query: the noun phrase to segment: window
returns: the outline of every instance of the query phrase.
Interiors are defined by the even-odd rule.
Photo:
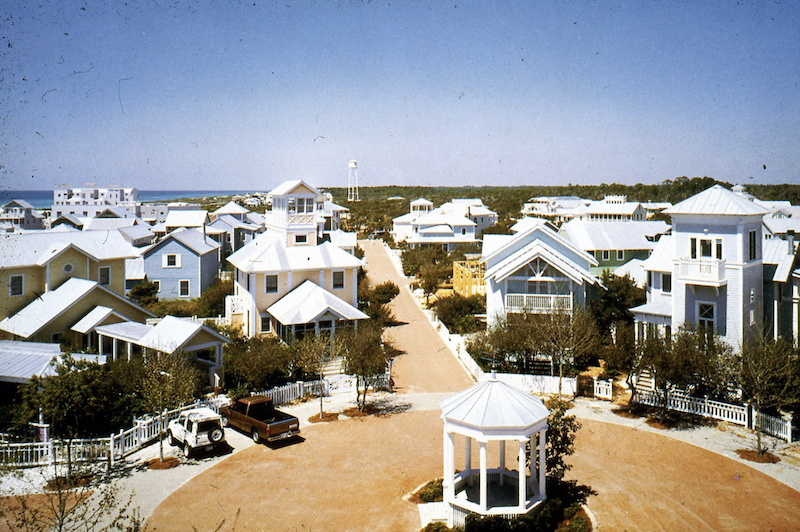
[[[307,235],[295,235],[295,242],[296,244],[307,243]]]
[[[8,284],[9,286],[9,296],[19,296],[23,295],[24,289],[24,275],[19,274],[17,275],[10,275]]]
[[[710,303],[698,303],[698,330],[702,333],[704,337],[711,337],[714,333],[714,304]]]
[[[464,235],[466,234],[466,228],[462,228],[461,230],[461,234]]]
[[[749,260],[754,260],[757,258],[756,235],[756,230],[750,231],[748,236],[749,238]]]
[[[334,271],[332,274],[332,283],[334,289],[343,289],[345,285],[344,276],[344,271]]]
[[[602,260],[606,261],[610,260],[610,251],[608,250],[603,250],[602,253]]]
[[[697,256],[697,239],[695,238],[691,238],[690,241],[690,246],[691,258],[696,260]]]
[[[167,254],[166,257],[166,266],[169,267],[175,267],[178,265],[177,262],[177,255],[175,254]]]
[[[278,275],[265,275],[265,293],[274,293],[278,292]]]
[[[646,289],[649,290],[652,286],[652,273],[651,271],[647,271],[647,276]]]
[[[267,333],[271,332],[271,323],[270,316],[268,315],[262,315],[260,318],[260,325],[261,325],[260,329],[262,333]]]
[[[716,243],[716,257],[717,259],[721,259],[723,258],[722,251],[722,240],[717,238]]]
[[[100,267],[98,270],[98,281],[100,285],[110,285],[110,267]]]
[[[712,247],[710,239],[700,239],[700,253],[702,257],[712,257]]]
[[[190,281],[188,280],[182,280],[180,281],[179,290],[179,296],[182,297],[189,297],[190,295]]]
[[[666,293],[672,292],[671,291],[671,274],[667,273],[662,273],[662,291]]]
[[[620,261],[624,260],[624,250],[617,250],[617,260]]]
[[[161,287],[160,280],[156,280],[152,281],[156,288],[156,291],[160,293],[161,291]]]
[[[74,268],[72,263],[66,263],[63,267],[63,271],[66,273],[70,273],[72,272]]]

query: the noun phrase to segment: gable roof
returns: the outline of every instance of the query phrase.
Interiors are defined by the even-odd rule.
[[[641,266],[647,271],[672,272],[674,263],[672,240],[672,235],[665,235],[660,238],[649,257],[642,262]]]
[[[122,321],[129,321],[126,317],[108,307],[98,305],[71,327],[72,330],[81,334],[86,334],[107,319],[112,316],[117,318]]]
[[[364,262],[329,242],[314,246],[297,246],[287,247],[285,242],[278,236],[268,231],[260,235],[226,259],[238,269],[245,272],[275,272],[297,270],[315,270],[333,268],[344,268],[365,266]]]
[[[132,322],[127,322],[96,327],[96,331],[101,334],[120,339],[150,349],[167,353],[173,353],[187,346],[191,340],[200,334],[210,335],[216,342],[225,343],[229,342],[225,337],[200,322],[171,316],[166,316],[155,325],[150,325]]]
[[[18,207],[24,209],[34,209],[34,207],[28,202],[24,200],[20,199],[12,199],[12,200],[1,206],[0,205],[0,209],[5,209],[11,207]]]
[[[140,250],[131,245],[118,231],[65,231],[41,230],[19,234],[0,234],[0,268],[40,265],[44,264],[54,256],[63,251],[71,245],[85,253],[96,260],[105,260],[131,258],[140,255]]]
[[[63,357],[59,344],[4,340],[0,340],[0,382],[25,383],[35,376],[44,377],[51,376],[56,374],[55,362],[61,361]],[[72,358],[76,360],[83,360],[94,361],[101,364],[105,363],[106,357],[101,355],[71,354]]]
[[[605,250],[649,250],[654,248],[656,243],[655,237],[666,233],[670,227],[665,221],[592,221],[576,219],[566,223],[561,227],[560,234],[565,236],[578,247],[586,251]]]
[[[165,227],[201,227],[209,222],[208,212],[204,210],[169,210],[165,222]]]
[[[715,185],[663,211],[669,215],[699,214],[704,215],[733,215],[762,216],[769,211],[751,201],[719,185]]]
[[[322,198],[322,194],[314,187],[301,180],[288,180],[290,181],[285,181],[269,192],[269,196],[281,196],[289,194],[296,191],[296,189],[303,187],[308,190],[299,193],[313,193]]]
[[[0,323],[0,329],[22,338],[28,338],[32,336],[90,294],[97,290],[103,291],[129,306],[152,317],[151,313],[94,281],[76,278],[70,278],[56,289],[46,292],[21,309],[15,315],[6,317]]]
[[[229,202],[212,213],[217,216],[220,216],[224,214],[245,214],[251,211],[248,210],[234,201]]]
[[[789,253],[789,242],[778,238],[764,240],[762,244],[763,264],[775,265],[776,269],[772,277],[772,281],[786,283],[789,279],[795,259],[795,253]]]
[[[143,256],[147,257],[151,256],[153,252],[162,247],[167,243],[172,240],[176,241],[189,250],[199,255],[203,255],[216,250],[222,245],[212,239],[207,237],[202,229],[196,228],[191,229],[182,229],[174,231],[166,235],[163,239],[147,248],[143,253]]]
[[[307,280],[294,289],[268,308],[267,312],[284,325],[304,324],[312,322],[326,313],[331,313],[342,319],[350,320],[369,319],[367,315],[340,298],[315,284],[311,280]]]

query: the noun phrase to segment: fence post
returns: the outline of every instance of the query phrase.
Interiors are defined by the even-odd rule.
[[[109,459],[109,471],[114,465],[114,439],[115,435],[112,433],[110,434],[109,443],[109,453],[108,451]]]
[[[55,456],[53,438],[49,438],[47,444],[48,442],[48,465],[52,466],[55,462]]]
[[[120,455],[121,457],[125,455],[125,446],[124,429],[120,429],[119,438],[120,451]]]
[[[791,443],[792,441],[792,426],[793,416],[791,412],[790,412],[786,414],[787,424],[787,443]]]
[[[746,425],[748,429],[754,429],[753,420],[753,413],[752,404],[748,401],[745,406],[746,406]]]
[[[297,385],[299,397],[301,397],[301,398],[305,396],[305,392],[304,381],[297,381],[296,385]]]

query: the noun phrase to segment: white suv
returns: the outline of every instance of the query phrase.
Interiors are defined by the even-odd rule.
[[[168,433],[170,444],[182,446],[184,455],[188,458],[192,452],[198,449],[211,450],[215,447],[224,443],[225,439],[221,416],[208,407],[202,407],[182,411],[177,418],[168,423]]]

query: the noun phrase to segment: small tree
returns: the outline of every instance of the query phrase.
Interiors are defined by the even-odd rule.
[[[238,337],[233,339],[226,348],[225,371],[233,375],[235,383],[245,386],[250,390],[262,390],[268,388],[274,381],[287,379],[295,367],[294,354],[291,348],[274,336],[263,337],[248,338]]]
[[[297,362],[304,372],[317,376],[321,382],[324,380],[324,369],[331,359],[332,355],[332,342],[330,338],[308,334],[294,345],[297,355]],[[320,421],[324,417],[323,390],[321,389],[319,394],[320,406]]]
[[[42,471],[48,489],[44,493],[24,492],[7,498],[0,508],[0,522],[4,523],[6,529],[30,532],[49,530],[60,532],[73,531],[91,532],[96,530],[130,532],[142,530],[143,521],[140,517],[138,508],[132,508],[133,492],[126,498],[121,497],[119,489],[111,477],[97,463],[87,463],[70,467],[55,463]]]
[[[132,287],[127,296],[135,303],[140,306],[145,307],[152,305],[158,301],[158,288],[156,284],[146,279],[144,281]]]
[[[336,340],[337,350],[344,358],[344,368],[348,374],[356,376],[357,380],[356,390],[358,408],[363,411],[366,406],[366,402],[368,387],[376,382],[377,378],[385,372],[391,358],[393,351],[392,347],[382,340],[382,327],[369,321],[364,320],[355,327],[337,330]],[[363,395],[360,391],[363,386]]]
[[[764,451],[762,443],[762,432],[759,414],[766,409],[784,406],[800,399],[795,385],[797,366],[796,357],[790,345],[781,339],[777,340],[769,338],[757,337],[756,339],[746,343],[741,348],[741,384],[744,397],[751,401],[756,410],[756,419],[757,449],[760,457]]]
[[[192,401],[196,396],[199,390],[200,371],[184,352],[177,351],[170,354],[158,352],[151,352],[145,358],[140,386],[144,406],[148,411],[161,413],[168,408],[173,408]],[[161,430],[159,436],[159,455],[160,461],[164,461],[163,444],[165,431]]]
[[[568,415],[569,403],[557,397],[553,397],[546,403],[549,410],[548,419],[548,426],[546,436],[545,459],[547,477],[552,480],[561,481],[566,473],[573,466],[566,462],[565,458],[575,453],[574,441],[577,431],[582,427],[574,415]],[[529,440],[526,455],[530,465],[530,447],[531,443]],[[538,453],[535,458],[538,467]]]

